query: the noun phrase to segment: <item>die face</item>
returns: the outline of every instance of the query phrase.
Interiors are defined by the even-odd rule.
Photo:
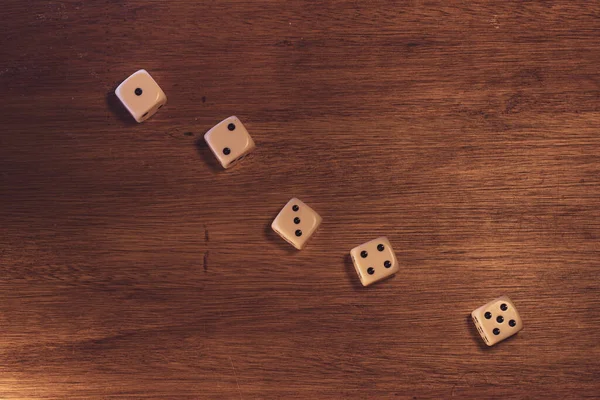
[[[399,270],[398,262],[392,247],[389,241],[386,237],[380,237],[356,247],[350,252],[353,263],[361,282],[363,286],[367,286],[393,275]]]
[[[142,69],[134,73],[119,85],[115,91],[118,98],[138,123],[143,121],[154,115],[159,108],[166,104],[167,99],[165,94],[148,72]]]
[[[478,331],[487,345],[491,346],[519,332],[522,328],[523,324],[519,314],[513,302],[506,296],[502,296],[473,311],[471,315],[474,323]]]
[[[285,240],[299,250],[303,248],[322,222],[322,217],[311,208],[297,198],[292,198],[283,208],[272,223],[272,229],[277,233]]]
[[[232,116],[222,121],[207,132],[204,137],[206,142],[211,150],[222,166],[226,169],[234,165],[252,151],[255,147],[255,143],[242,123],[237,117]]]

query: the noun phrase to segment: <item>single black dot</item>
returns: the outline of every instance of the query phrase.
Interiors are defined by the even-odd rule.
[[[368,256],[368,252],[363,250],[360,254],[362,258],[366,258]]]
[[[295,233],[296,236],[298,237],[302,236],[302,231],[300,230],[296,230]]]
[[[386,268],[390,268],[392,264],[391,263],[389,260],[386,260],[384,263],[384,267]]]
[[[491,319],[492,317],[491,311],[490,313],[489,311],[484,314],[484,315],[486,319]]]
[[[509,323],[510,326],[512,327],[516,326],[516,321],[514,320],[510,320]]]
[[[140,88],[136,88],[134,92],[137,96],[141,96],[143,92],[144,91]]]
[[[231,123],[229,123],[228,126],[228,130],[230,131],[234,131],[236,128],[235,124]]]
[[[503,323],[504,319],[503,316],[498,316],[496,319],[498,323]]]
[[[293,205],[292,209],[295,213],[296,212],[299,210],[299,206],[297,205]]]
[[[506,311],[508,308],[507,304],[503,303],[504,304],[501,304],[500,308],[502,311]]]
[[[223,153],[226,155],[228,155],[232,152],[231,151],[230,149],[226,147],[226,148],[223,149]]]
[[[301,222],[300,218],[296,217],[294,219],[294,223],[297,224],[299,224]]]
[[[493,329],[493,334],[495,335],[499,335],[500,333],[500,329],[496,328]]]
[[[381,252],[381,250],[382,252],[385,248],[383,244],[379,244],[377,247],[377,250]]]
[[[374,268],[370,267],[367,269],[367,273],[370,275],[373,275],[375,271]]]

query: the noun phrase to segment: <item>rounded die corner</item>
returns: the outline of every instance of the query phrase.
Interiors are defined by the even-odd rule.
[[[516,308],[513,301],[512,300],[508,295],[503,295],[497,298],[497,300],[498,302],[503,301],[509,303],[514,307]]]
[[[316,225],[315,229],[320,227],[323,221],[323,220],[322,216],[315,211],[314,210],[316,221]]]
[[[154,79],[150,73],[145,69],[141,68],[143,69],[139,69],[130,75],[127,79],[129,79],[142,75],[146,76],[153,80],[155,80]]]

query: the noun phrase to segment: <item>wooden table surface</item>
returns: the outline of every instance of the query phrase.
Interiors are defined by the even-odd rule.
[[[588,1],[328,1],[54,1],[5,0],[0,21],[0,399],[150,399],[529,398],[578,399],[600,397],[600,3]],[[503,294],[510,296],[521,313],[525,328],[518,335],[491,348],[484,345],[469,319],[470,311]],[[256,151],[232,170],[221,170],[203,141],[203,134],[220,120],[237,114],[256,141]],[[140,67],[148,70],[166,92],[169,103],[149,120],[137,125],[116,100],[114,88]],[[349,259],[349,249],[383,234],[389,237],[400,262],[400,272],[391,279],[363,289]],[[296,195],[323,216],[323,225],[304,250],[296,251],[270,230],[270,223],[283,205]]]

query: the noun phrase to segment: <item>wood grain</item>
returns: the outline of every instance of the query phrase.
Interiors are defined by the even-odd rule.
[[[578,399],[600,397],[600,134],[600,3],[585,1],[327,1],[64,1],[4,1],[0,21],[0,397],[4,399],[130,399],[505,398]],[[221,171],[201,139],[204,132],[230,114],[241,118],[257,143],[257,150],[233,170]],[[165,90],[170,103],[148,121],[137,125],[114,100],[114,87],[138,68],[146,68]],[[502,294],[510,295],[520,311],[525,327],[516,337],[487,349],[467,318],[473,309]],[[402,265],[397,277],[363,289],[348,258],[350,248],[380,235],[388,235]],[[304,251],[297,252],[270,231],[269,223],[292,195],[302,199],[324,217],[323,225]]]

